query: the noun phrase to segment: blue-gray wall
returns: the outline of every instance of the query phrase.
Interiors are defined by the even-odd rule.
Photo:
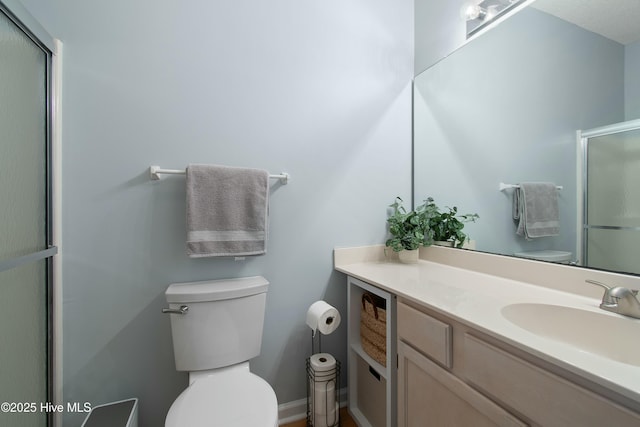
[[[310,332],[304,323],[306,310],[313,301],[323,298],[346,314],[345,278],[332,270],[333,247],[380,243],[386,238],[386,207],[399,195],[409,200],[411,176],[411,83],[413,64],[413,1],[356,0],[319,2],[238,0],[161,2],[147,0],[123,1],[22,0],[26,7],[64,45],[63,98],[63,196],[64,400],[99,403],[134,396],[140,398],[141,427],[160,426],[172,401],[186,385],[187,377],[174,371],[169,319],[160,313],[168,283],[263,274],[270,282],[262,354],[251,362],[253,371],[269,380],[282,404],[306,397],[304,359],[310,352]],[[240,262],[224,259],[188,259],[185,254],[184,177],[167,177],[158,183],[149,181],[146,168],[154,164],[169,168],[183,168],[192,161],[269,169],[273,173],[288,172],[292,177],[288,186],[273,185],[270,204],[270,238],[267,255]],[[323,348],[346,362],[346,326],[323,340]],[[81,415],[66,414],[65,425],[79,425]]]
[[[415,201],[419,202],[432,195],[440,206],[457,206],[464,212],[477,212],[481,220],[465,227],[479,250],[508,254],[524,250],[555,249],[576,252],[576,129],[587,129],[624,120],[624,47],[617,43],[528,7],[479,38],[469,43],[417,77],[415,81]],[[512,191],[498,192],[499,182],[516,183],[524,181],[551,181],[564,187],[560,195],[561,236],[527,241],[515,234],[511,203]]]

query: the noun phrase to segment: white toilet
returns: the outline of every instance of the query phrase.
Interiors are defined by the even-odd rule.
[[[278,405],[274,391],[267,382],[249,371],[249,360],[260,354],[268,280],[257,276],[237,279],[171,284],[165,293],[169,308],[162,311],[170,313],[176,370],[189,372],[189,386],[179,395],[170,408],[165,421],[165,427],[209,427],[214,426],[237,427],[278,427]]]

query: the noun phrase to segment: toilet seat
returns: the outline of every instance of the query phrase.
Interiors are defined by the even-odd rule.
[[[249,372],[233,371],[217,373],[197,380],[181,393],[170,408],[165,421],[165,427],[210,427],[214,426],[237,427],[278,427],[278,412],[277,401],[274,391],[265,380]]]

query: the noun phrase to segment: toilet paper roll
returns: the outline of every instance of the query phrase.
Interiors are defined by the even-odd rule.
[[[332,427],[338,425],[339,410],[339,406],[337,402],[336,403],[334,411],[329,414],[320,414],[314,413],[312,423],[313,427]]]
[[[323,334],[326,335],[330,334],[336,330],[340,323],[341,319],[340,315],[337,309],[336,309],[324,301],[321,300],[314,303],[309,307],[306,318],[306,323],[313,331],[314,337],[317,330]]]
[[[333,419],[335,415],[336,400],[335,398],[336,394],[335,389],[335,381],[330,381],[326,382],[314,383],[314,391],[313,410],[315,415],[326,415],[328,419]]]
[[[334,409],[325,414],[320,414],[314,413],[314,419],[315,421],[313,425],[315,427],[332,427],[338,425],[339,411],[339,403],[335,401]]]
[[[336,360],[331,354],[327,353],[315,353],[310,358],[310,364],[312,368],[316,378],[320,378],[320,381],[325,381],[330,380],[335,378],[335,371],[332,377],[322,374],[328,371],[335,370],[336,366]]]

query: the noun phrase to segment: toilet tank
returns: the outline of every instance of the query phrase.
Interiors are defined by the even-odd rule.
[[[213,369],[228,366],[250,360],[260,354],[264,319],[266,294],[269,282],[261,276],[254,277],[171,284],[164,293],[170,309],[178,309],[182,306],[189,307],[185,314],[170,314],[176,369],[180,371],[193,371]]]

